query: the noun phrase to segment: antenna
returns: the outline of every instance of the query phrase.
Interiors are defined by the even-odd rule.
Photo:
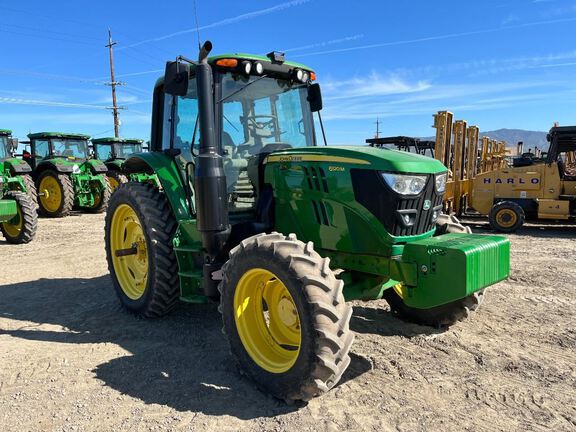
[[[379,119],[379,117],[377,117],[377,119],[375,123],[376,125],[376,131],[375,138],[379,138],[380,136],[380,131],[379,127],[381,123]]]
[[[197,2],[198,1],[194,0],[194,12],[196,25],[196,29],[198,42],[198,47],[200,51],[202,47],[200,35],[199,24],[197,10]]]
[[[114,121],[114,127],[115,137],[118,138],[119,136],[119,125],[120,127],[119,112],[117,112],[121,109],[126,109],[123,107],[118,107],[117,103],[116,90],[116,85],[124,85],[124,83],[115,81],[114,59],[113,56],[113,46],[117,44],[117,42],[113,42],[110,29],[108,29],[108,44],[104,46],[110,49],[109,50],[110,74],[111,78],[110,83],[106,83],[106,85],[110,85],[112,89],[112,98],[113,106],[108,108],[112,110]]]

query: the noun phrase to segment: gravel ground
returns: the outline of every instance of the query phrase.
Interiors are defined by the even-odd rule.
[[[122,311],[112,289],[105,262],[102,215],[76,215],[63,219],[42,219],[35,243],[17,247],[0,242],[0,431],[25,430],[123,430],[314,431],[364,430],[373,431],[576,431],[576,299],[576,227],[529,225],[510,237],[512,244],[512,278],[490,289],[480,310],[468,320],[443,331],[402,322],[392,316],[385,302],[355,302],[351,327],[357,334],[349,370],[338,387],[304,407],[291,407],[264,395],[238,373],[228,353],[216,307],[183,304],[162,320],[141,320]],[[474,231],[487,232],[485,224],[472,221]]]

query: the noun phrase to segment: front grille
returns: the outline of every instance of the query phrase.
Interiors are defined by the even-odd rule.
[[[434,176],[429,174],[425,189],[417,196],[402,196],[393,191],[386,183],[378,171],[372,170],[352,169],[351,174],[354,192],[356,200],[375,216],[392,236],[410,236],[422,234],[433,229],[436,223],[431,219],[435,209],[442,208],[442,194],[436,194]],[[414,223],[408,227],[402,220],[402,215],[407,213],[415,215]],[[431,204],[429,210],[424,210],[424,204],[428,199]]]

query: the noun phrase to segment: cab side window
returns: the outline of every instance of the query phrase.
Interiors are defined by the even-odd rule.
[[[194,152],[192,151],[191,147],[198,115],[198,107],[195,81],[191,80],[189,84],[189,90],[187,96],[182,96],[174,97],[168,94],[164,95],[162,146],[165,149],[170,148],[171,136],[172,132],[174,133],[173,140],[173,147],[181,150],[181,157],[188,161],[192,161]],[[194,146],[198,148],[199,138],[199,131],[197,128]]]
[[[49,155],[49,141],[47,140],[36,140],[35,143],[35,152],[34,157],[37,159],[41,159]]]

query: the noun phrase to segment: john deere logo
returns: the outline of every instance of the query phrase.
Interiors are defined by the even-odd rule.
[[[431,201],[429,200],[425,200],[424,203],[423,210],[429,210],[431,206]]]

